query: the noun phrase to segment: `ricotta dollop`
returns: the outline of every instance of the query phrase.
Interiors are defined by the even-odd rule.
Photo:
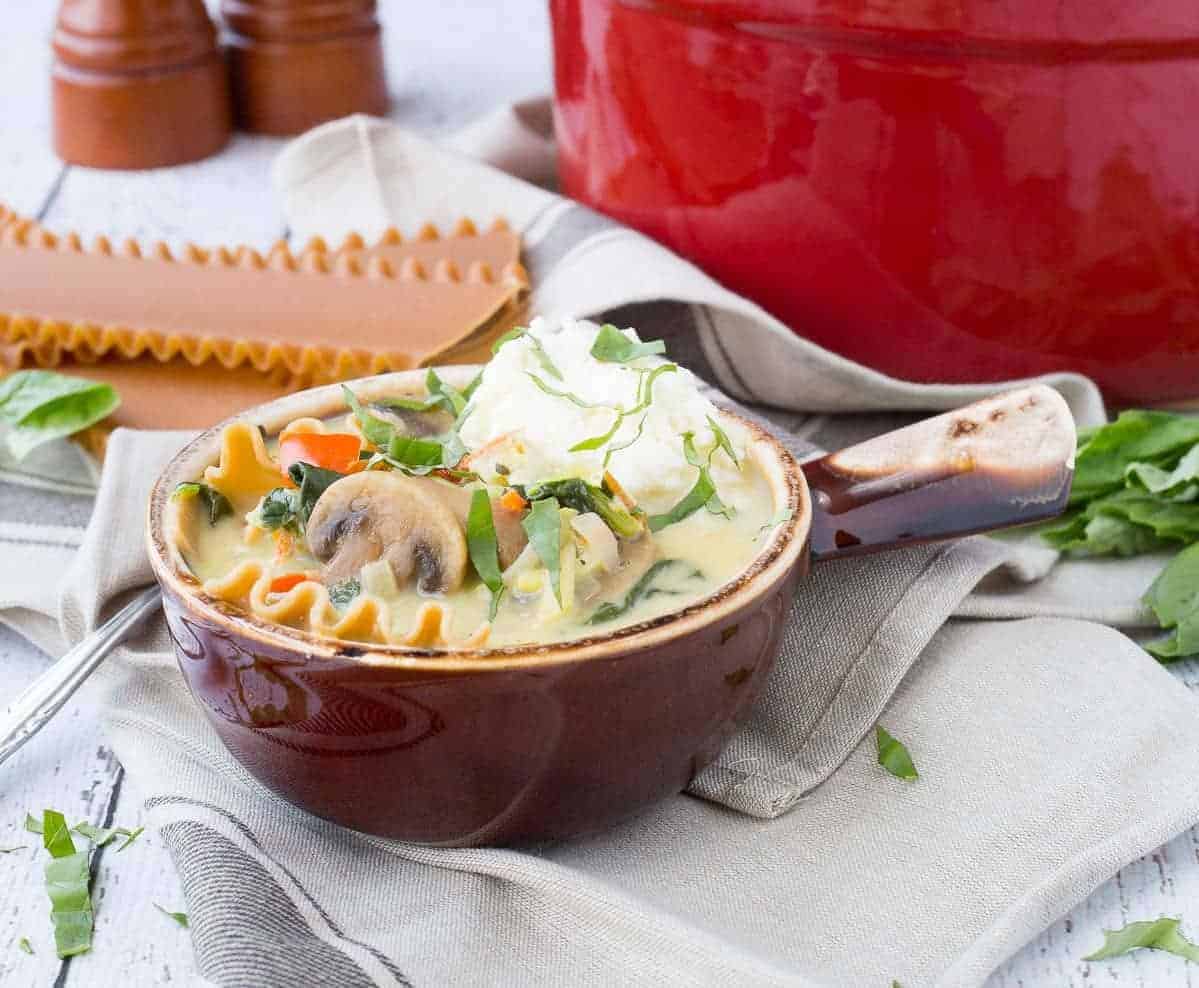
[[[744,458],[748,436],[734,423],[719,420],[716,406],[701,393],[698,379],[681,365],[654,378],[647,410],[626,417],[609,441],[597,449],[571,451],[578,442],[607,433],[619,410],[637,406],[639,382],[668,360],[651,355],[623,363],[602,362],[590,354],[600,327],[592,322],[566,319],[554,325],[540,318],[533,320],[526,334],[504,344],[486,367],[458,431],[470,455],[471,467],[485,477],[502,474],[512,484],[528,484],[573,476],[598,484],[603,477],[605,457],[614,446],[607,468],[625,489],[647,512],[666,511],[694,485],[698,471],[685,458],[682,436],[691,431],[697,448],[705,453],[717,441],[708,419],[717,419],[729,438],[739,461]],[[727,456],[718,451],[711,460],[711,473],[723,501],[734,506],[749,492],[743,476]],[[631,341],[641,342],[635,330],[622,330]],[[547,390],[572,395],[589,408]]]

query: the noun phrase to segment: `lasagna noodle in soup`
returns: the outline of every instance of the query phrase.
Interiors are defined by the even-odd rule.
[[[225,428],[219,462],[179,490],[179,549],[207,594],[245,608],[265,620],[344,640],[450,649],[558,642],[604,633],[678,610],[707,596],[746,570],[780,520],[753,441],[736,420],[721,415],[700,392],[694,377],[662,356],[660,343],[642,343],[634,332],[572,321],[554,328],[539,322],[499,346],[494,360],[461,392],[430,371],[427,394],[362,401],[347,387],[347,413],[328,420],[297,419],[270,442],[246,422]]]

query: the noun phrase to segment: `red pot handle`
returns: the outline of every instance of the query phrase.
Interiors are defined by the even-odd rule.
[[[1061,395],[1045,385],[1034,385],[965,406],[802,465],[812,494],[811,556],[816,561],[874,552],[1045,520],[1060,514],[1067,506],[1073,470],[1076,439],[1073,417]]]

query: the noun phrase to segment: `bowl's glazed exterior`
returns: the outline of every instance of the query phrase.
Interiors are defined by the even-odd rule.
[[[163,592],[167,622],[188,687],[232,755],[262,783],[297,806],[351,828],[404,840],[443,845],[509,844],[557,839],[601,828],[685,787],[718,753],[747,713],[772,668],[797,582],[807,570],[808,494],[797,465],[771,439],[786,497],[794,512],[742,578],[684,611],[584,642],[457,653],[456,657],[420,650],[329,641],[265,623],[204,594],[167,537],[169,492],[212,454],[220,426],[194,441],[164,472],[151,499],[148,535],[151,558]],[[341,402],[336,388],[286,398],[243,416],[274,430],[298,414],[326,414]],[[390,374],[354,385],[362,394],[414,392],[423,374]],[[444,375],[454,383],[461,369],[451,368]]]
[[[925,381],[1001,380],[1060,369],[1091,375],[1117,403],[1149,403],[1199,398],[1199,130],[1199,21],[1189,0],[1095,3],[1090,0],[921,0],[551,0],[555,46],[556,121],[563,186],[569,194],[663,241],[819,344],[901,378]]]

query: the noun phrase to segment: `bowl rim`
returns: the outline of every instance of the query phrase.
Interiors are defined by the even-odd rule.
[[[274,434],[293,419],[305,416],[324,417],[347,411],[341,389],[344,383],[365,399],[398,394],[423,395],[427,368],[382,374],[306,389],[237,413],[199,434],[177,452],[158,475],[148,500],[145,532],[146,546],[157,583],[197,616],[267,646],[313,658],[352,660],[363,665],[442,673],[540,668],[600,658],[618,658],[658,646],[709,626],[763,595],[806,556],[812,511],[809,489],[798,462],[779,440],[754,422],[718,404],[718,411],[747,430],[754,445],[774,459],[779,476],[766,478],[785,498],[790,517],[776,527],[747,568],[731,580],[686,607],[601,634],[545,644],[526,644],[470,649],[433,649],[325,638],[307,631],[273,623],[205,593],[199,580],[190,571],[178,547],[164,532],[171,495],[177,483],[193,479],[216,458],[222,430],[234,422],[251,422]],[[457,365],[435,368],[447,383],[463,388],[480,369],[480,365]]]

